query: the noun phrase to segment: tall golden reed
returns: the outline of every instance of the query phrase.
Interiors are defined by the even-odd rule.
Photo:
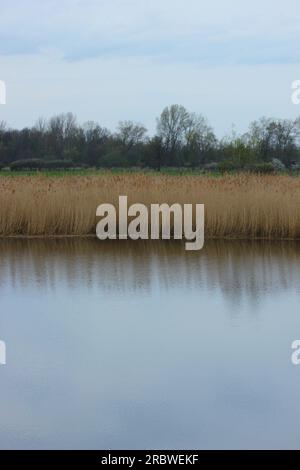
[[[206,210],[205,232],[206,238],[239,238],[300,239],[300,179],[288,176],[260,175],[241,174],[237,175],[226,175],[218,178],[207,176],[174,176],[138,174],[130,174],[114,175],[110,173],[96,176],[70,176],[58,177],[36,176],[0,177],[0,236],[36,236],[81,235],[95,234],[96,220],[96,207],[105,201],[117,205],[119,195],[128,195],[128,203],[140,202],[149,205],[153,203],[204,203]]]

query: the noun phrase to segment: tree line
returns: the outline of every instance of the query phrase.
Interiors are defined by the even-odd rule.
[[[235,133],[218,140],[206,118],[199,114],[189,112],[185,107],[176,104],[165,108],[157,120],[156,132],[154,136],[149,136],[144,125],[130,121],[120,121],[116,132],[112,132],[92,120],[82,125],[77,122],[76,116],[72,113],[59,114],[48,119],[39,118],[33,127],[20,130],[8,128],[5,122],[0,122],[0,166],[14,169],[29,168],[61,168],[84,167],[108,168],[119,167],[132,167],[151,168],[159,170],[163,167],[181,167],[215,169],[233,169],[254,168],[269,169],[276,162],[278,169],[296,167],[300,161],[300,119],[280,119],[262,118],[250,124],[247,133],[240,135]]]

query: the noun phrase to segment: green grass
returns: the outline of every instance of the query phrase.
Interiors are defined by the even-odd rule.
[[[126,168],[115,168],[111,169],[90,169],[68,170],[38,171],[34,170],[30,171],[0,171],[0,177],[37,176],[55,177],[76,176],[92,176],[109,174],[110,175],[135,174],[148,174],[157,175],[161,174],[168,175],[180,176],[195,175],[201,175],[205,174],[202,169],[197,169],[167,168],[163,168],[160,172],[152,169]],[[221,173],[217,172],[209,172],[210,175],[215,175],[217,176]]]
[[[0,177],[10,177],[33,176],[59,177],[72,176],[83,176],[112,175],[144,174],[153,175],[184,176],[196,176],[198,175],[214,177],[218,178],[222,176],[222,172],[217,170],[213,171],[205,171],[199,168],[194,169],[188,168],[178,168],[166,167],[159,171],[147,168],[143,169],[139,168],[132,168],[92,169],[64,170],[45,170],[39,171],[35,170],[29,171],[6,171],[0,170]],[[299,171],[291,171],[286,170],[276,172],[276,175],[285,175],[299,177],[300,173]],[[242,172],[241,170],[233,170],[228,172],[233,175],[236,175]]]

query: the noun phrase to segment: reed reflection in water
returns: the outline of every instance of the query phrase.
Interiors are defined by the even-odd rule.
[[[300,244],[293,242],[273,242],[209,241],[201,252],[186,252],[181,242],[101,242],[95,239],[12,239],[0,241],[0,336],[7,344],[7,365],[0,368],[0,448],[300,448],[298,389],[300,385],[300,368],[291,365],[291,341],[300,338]]]

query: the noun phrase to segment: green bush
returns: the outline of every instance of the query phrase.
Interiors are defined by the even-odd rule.
[[[20,160],[10,163],[10,167],[12,171],[22,171],[43,170],[65,170],[74,168],[75,165],[73,161],[69,160],[53,160],[31,159],[24,160]],[[81,165],[79,166],[85,167],[85,165]]]
[[[70,169],[74,167],[74,165],[73,161],[69,160],[50,160],[48,161],[44,161],[43,164],[43,169],[52,170],[66,169]]]
[[[128,161],[124,156],[122,152],[118,150],[114,151],[112,151],[108,153],[101,158],[99,162],[99,167],[113,168],[113,167],[117,168],[128,167]]]
[[[33,170],[39,170],[43,168],[43,164],[44,164],[43,160],[37,159],[27,159],[25,160],[18,160],[10,164],[10,167],[12,171],[16,171]]]
[[[225,160],[221,162],[218,165],[219,170],[223,173],[232,171],[240,169],[239,168],[234,162],[227,160]]]
[[[268,174],[274,173],[275,171],[273,166],[271,162],[259,162],[261,163],[257,163],[247,166],[246,168],[247,170],[253,173]]]

